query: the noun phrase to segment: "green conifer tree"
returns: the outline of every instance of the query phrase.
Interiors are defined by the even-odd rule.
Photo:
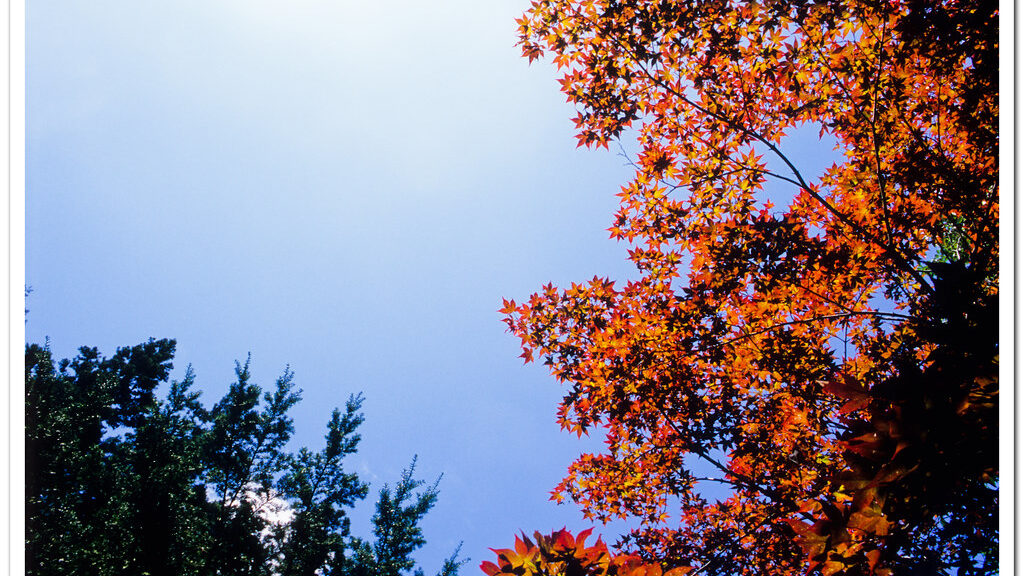
[[[344,410],[334,410],[328,423],[324,449],[315,453],[304,447],[293,455],[284,449],[294,429],[289,411],[301,397],[287,368],[270,393],[253,384],[248,362],[236,365],[236,381],[210,411],[202,406],[191,367],[182,381],[168,381],[175,349],[174,340],[152,340],[141,345],[119,349],[107,360],[94,348],[82,348],[76,358],[55,363],[48,346],[26,346],[26,566],[28,575],[141,575],[158,576],[367,574],[397,576],[415,568],[410,554],[425,543],[419,523],[437,500],[437,483],[414,495],[423,482],[413,479],[415,459],[394,490],[382,488],[373,523],[373,543],[352,537],[347,511],[367,495],[368,486],[342,465],[358,449],[362,396],[350,396]],[[456,553],[442,566],[441,576],[456,576],[460,564]],[[157,398],[157,386],[167,383],[166,398]],[[274,506],[283,509],[276,520],[268,512]]]

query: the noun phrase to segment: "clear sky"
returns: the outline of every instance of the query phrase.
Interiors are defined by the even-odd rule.
[[[607,238],[620,188],[633,173],[616,151],[577,149],[568,106],[549,63],[528,64],[516,46],[516,17],[529,7],[529,0],[155,0],[32,0],[26,4],[26,283],[32,288],[26,332],[29,342],[49,341],[58,357],[70,357],[84,344],[106,353],[153,338],[177,338],[176,378],[192,363],[207,407],[220,398],[234,377],[234,362],[251,353],[254,379],[266,388],[290,365],[304,396],[296,409],[293,447],[321,448],[328,415],[354,392],[365,395],[361,449],[348,464],[371,483],[371,496],[353,512],[353,533],[368,537],[375,492],[419,455],[418,477],[431,480],[444,473],[439,502],[423,523],[428,544],[416,557],[431,575],[462,540],[470,576],[492,547],[509,547],[516,532],[589,527],[573,504],[556,506],[548,496],[579,452],[601,448],[601,438],[579,440],[559,430],[554,415],[563,391],[541,365],[522,365],[518,340],[506,332],[499,313],[502,297],[522,300],[549,282],[562,286],[600,276],[622,281],[635,275],[624,246]],[[786,149],[813,178],[834,156],[809,126]],[[612,543],[625,525],[597,528]]]
[[[562,285],[600,275],[622,280],[632,274],[623,246],[607,239],[618,190],[631,173],[615,152],[577,150],[567,106],[549,64],[528,65],[515,46],[515,17],[528,7],[528,0],[323,0],[32,1],[27,3],[26,228],[26,283],[32,287],[26,331],[29,342],[46,339],[59,357],[72,356],[79,345],[97,346],[104,353],[154,337],[178,339],[177,378],[191,362],[208,407],[225,393],[236,361],[251,353],[255,380],[267,387],[290,364],[305,399],[295,408],[295,447],[320,448],[329,412],[356,391],[366,395],[362,448],[349,464],[372,483],[371,496],[354,512],[354,533],[367,536],[374,492],[419,454],[419,477],[431,479],[444,472],[439,503],[424,522],[428,545],[417,557],[430,575],[462,540],[471,575],[493,547],[509,547],[516,532],[587,526],[573,505],[555,506],[547,497],[577,453],[598,443],[561,433],[553,420],[562,391],[541,366],[521,364],[517,339],[506,333],[498,311],[502,297],[523,299],[549,281]],[[599,529],[612,541],[618,528]]]

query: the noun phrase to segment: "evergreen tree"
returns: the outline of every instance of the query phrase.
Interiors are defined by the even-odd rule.
[[[415,456],[409,467],[403,471],[401,479],[393,490],[387,485],[381,488],[375,514],[372,518],[375,541],[372,545],[359,539],[353,539],[351,546],[354,551],[353,559],[341,567],[340,573],[346,576],[403,576],[414,568],[415,562],[411,555],[425,543],[420,525],[421,520],[436,503],[440,478],[424,490],[415,493],[417,488],[425,485],[425,481],[414,479],[416,460]],[[439,576],[454,575],[463,562],[458,559],[458,549],[443,565]],[[423,570],[418,568],[413,572],[414,576],[423,576]]]
[[[94,348],[81,348],[77,358],[55,363],[48,346],[26,346],[26,568],[29,575],[245,575],[398,574],[414,568],[410,553],[424,544],[419,522],[437,500],[437,484],[413,495],[424,482],[413,480],[414,465],[405,472],[393,495],[385,485],[374,519],[374,542],[353,538],[347,510],[367,495],[368,486],[343,466],[344,458],[358,450],[362,396],[350,396],[344,411],[335,409],[328,423],[324,449],[315,453],[304,447],[295,455],[284,451],[294,429],[288,412],[301,398],[288,368],[268,394],[252,381],[248,363],[236,365],[236,380],[223,398],[207,411],[200,402],[191,366],[182,381],[168,381],[175,348],[174,340],[154,340],[122,349],[106,360]],[[441,576],[455,576],[460,563],[454,555],[443,567]],[[165,399],[156,397],[157,386],[169,383]]]
[[[153,389],[168,376],[174,351],[173,340],[151,340],[145,344],[121,349],[110,359],[101,359],[96,349],[83,347],[75,361],[64,360],[55,368],[49,349],[32,344],[26,348],[26,503],[27,507],[26,548],[28,568],[38,567],[37,573],[70,574],[112,574],[130,570],[143,555],[139,546],[148,541],[132,528],[142,521],[143,510],[132,493],[133,487],[141,489],[138,479],[154,477],[153,470],[139,470],[139,463],[156,464],[157,452],[149,452],[144,442],[137,445],[138,457],[131,457],[124,444],[132,442],[132,433],[123,438],[117,432],[128,430],[146,431],[154,401]],[[170,485],[161,490],[169,499],[178,500]]]
[[[351,396],[348,401],[344,415],[336,408],[329,423],[324,450],[314,454],[304,447],[290,463],[290,468],[278,484],[280,492],[290,496],[294,516],[284,533],[281,555],[280,575],[285,576],[310,576],[318,572],[329,570],[330,566],[343,560],[350,529],[350,521],[344,510],[367,496],[367,486],[353,473],[346,472],[341,465],[345,456],[356,452],[360,437],[355,431],[364,419],[359,412],[362,396]]]
[[[266,406],[260,409],[261,388],[250,381],[249,359],[243,365],[236,363],[237,381],[231,385],[227,394],[211,411],[211,425],[205,450],[208,467],[205,471],[205,479],[215,498],[213,522],[214,545],[210,554],[215,574],[239,574],[256,575],[269,574],[270,556],[264,535],[270,526],[262,514],[262,507],[276,496],[273,489],[275,476],[286,466],[289,456],[281,451],[293,432],[293,422],[286,412],[300,400],[299,392],[293,392],[293,374],[289,369],[277,380],[274,394],[267,393],[262,396]]]

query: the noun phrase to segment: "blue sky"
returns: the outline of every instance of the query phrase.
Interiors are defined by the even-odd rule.
[[[296,410],[295,446],[320,447],[329,411],[357,391],[366,395],[362,448],[349,464],[374,485],[395,481],[416,453],[422,478],[444,474],[439,502],[424,523],[428,545],[418,556],[428,574],[463,540],[468,574],[497,547],[509,546],[515,532],[586,526],[575,506],[549,503],[548,494],[578,452],[597,445],[560,432],[554,421],[561,390],[541,366],[521,364],[517,339],[506,333],[498,311],[502,297],[522,299],[549,281],[562,285],[599,275],[621,280],[633,274],[623,247],[607,239],[618,190],[631,172],[614,152],[577,149],[567,106],[549,64],[528,65],[515,46],[515,17],[528,7],[526,0],[350,1],[32,1],[27,5],[26,216],[26,283],[32,287],[26,331],[29,342],[49,338],[55,354],[70,357],[79,345],[97,346],[105,353],[156,336],[178,339],[177,377],[191,362],[208,406],[218,399],[233,378],[234,362],[251,353],[254,378],[266,387],[290,364],[305,394]],[[372,496],[355,511],[354,532],[368,535]],[[603,529],[611,541],[620,527]]]
[[[569,106],[559,92],[552,66],[541,62],[529,67],[515,46],[515,19],[530,0],[288,0],[29,1],[27,9],[25,280],[32,288],[25,331],[29,342],[49,341],[57,356],[72,356],[79,345],[97,346],[105,353],[154,337],[178,339],[177,378],[191,362],[208,406],[220,398],[233,378],[234,362],[251,353],[254,378],[266,387],[290,365],[305,399],[293,412],[296,428],[294,446],[320,447],[329,412],[356,391],[365,394],[362,449],[349,462],[376,489],[395,480],[416,453],[424,480],[444,474],[439,502],[424,522],[428,545],[416,556],[431,575],[461,540],[471,576],[492,547],[509,546],[515,532],[588,527],[575,507],[548,502],[548,494],[577,454],[600,443],[561,433],[554,420],[561,389],[541,366],[521,364],[517,339],[506,333],[498,311],[502,297],[523,299],[549,281],[562,286],[598,275],[620,280],[634,275],[623,246],[607,239],[618,190],[632,172],[614,152],[576,149]],[[786,149],[807,175],[819,174],[831,147],[803,137]],[[368,536],[373,494],[353,512],[355,534]],[[597,529],[614,541],[622,525]]]

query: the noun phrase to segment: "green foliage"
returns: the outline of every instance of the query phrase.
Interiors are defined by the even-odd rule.
[[[176,459],[182,455],[161,445],[151,437],[151,429],[157,425],[153,388],[168,377],[175,344],[169,340],[151,341],[145,344],[120,350],[110,359],[101,359],[97,350],[83,347],[75,361],[64,360],[55,368],[49,349],[30,344],[26,349],[27,563],[38,573],[70,574],[81,573],[105,574],[136,568],[143,573],[141,562],[155,552],[164,554],[164,561],[171,550],[154,550],[154,531],[137,532],[132,529],[159,508],[166,514],[181,515],[180,508],[189,504],[190,498],[143,498],[151,483],[158,478],[175,478],[188,463]],[[109,433],[130,425],[134,431],[122,436]],[[173,444],[177,439],[170,435],[166,440]]]
[[[292,495],[295,516],[288,526],[284,540],[280,573],[284,576],[311,574],[318,570],[326,570],[336,561],[344,557],[351,525],[343,510],[366,496],[368,488],[354,473],[346,473],[341,464],[344,457],[355,452],[360,438],[355,431],[364,419],[358,411],[362,402],[361,396],[353,396],[348,399],[344,416],[338,409],[334,410],[327,428],[325,448],[320,452],[314,454],[304,447],[290,463],[289,469],[278,483],[280,493]]]
[[[401,479],[393,489],[387,485],[381,488],[375,514],[372,520],[375,541],[372,545],[359,539],[354,539],[355,560],[344,566],[341,573],[347,576],[399,576],[413,570],[415,564],[410,555],[425,543],[419,523],[436,502],[440,477],[431,485],[422,491],[414,492],[426,483],[414,478],[416,462],[415,456],[409,467],[403,471]],[[459,548],[446,560],[438,576],[454,576],[464,561],[458,559]],[[416,576],[423,576],[423,571],[418,568],[412,573]]]
[[[324,447],[318,453],[302,447],[295,455],[284,450],[295,428],[288,412],[301,398],[288,368],[267,394],[252,381],[248,362],[236,365],[236,379],[223,398],[208,410],[202,405],[191,366],[182,381],[168,381],[175,349],[174,340],[154,340],[118,350],[107,360],[94,348],[82,348],[76,358],[55,363],[48,346],[26,346],[26,495],[26,565],[28,574],[238,575],[399,574],[414,568],[410,554],[425,543],[418,523],[437,500],[437,483],[414,496],[422,481],[413,480],[413,466],[405,471],[393,495],[387,485],[381,490],[372,543],[351,536],[347,511],[367,495],[368,486],[344,467],[345,457],[357,452],[362,396],[350,396],[344,410],[334,410],[328,423]],[[439,576],[455,576],[460,564],[455,554],[444,565]],[[157,398],[156,389],[168,383],[166,398]]]

